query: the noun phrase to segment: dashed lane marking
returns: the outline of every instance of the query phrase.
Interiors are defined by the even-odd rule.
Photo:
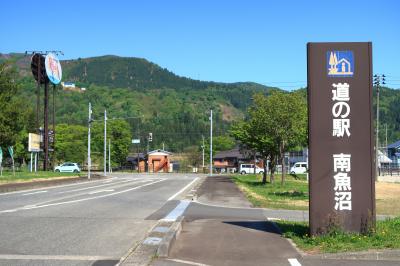
[[[105,190],[100,190],[87,193],[90,195],[104,192],[112,192],[115,190],[113,189],[103,189]]]
[[[48,192],[47,190],[45,191],[40,191],[32,192],[24,194],[22,195],[24,196],[38,194],[40,194]]]

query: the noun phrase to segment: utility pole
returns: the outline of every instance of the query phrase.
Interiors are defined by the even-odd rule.
[[[212,176],[213,172],[213,167],[212,163],[213,159],[212,156],[213,154],[212,149],[212,145],[213,129],[213,113],[211,109],[210,116],[210,168],[209,166],[210,170],[210,176]]]
[[[48,81],[46,81],[44,85],[44,155],[43,170],[46,171],[48,170],[49,152],[48,154],[49,146],[49,142],[48,119],[48,97]]]
[[[92,120],[91,115],[92,113],[91,104],[89,101],[89,111],[88,128],[88,162],[88,179],[92,178],[91,177],[91,126]]]
[[[385,75],[376,75],[375,73],[374,78],[374,84],[376,88],[377,94],[377,101],[376,120],[376,136],[375,155],[376,163],[375,161],[376,171],[376,178],[378,178],[379,174],[379,104],[380,88],[380,84],[382,79],[382,85],[385,85]]]
[[[106,154],[107,146],[107,141],[106,143],[107,135],[107,114],[105,109],[104,114],[104,176],[107,176],[107,152]]]
[[[202,147],[201,145],[202,149],[202,164],[203,170],[204,172],[205,162],[205,148],[204,139],[204,135],[202,135]]]
[[[387,124],[385,124],[385,144],[386,156],[388,156],[388,149],[387,146],[388,148],[387,139]]]
[[[111,151],[110,153],[111,149],[111,139],[109,139],[109,143],[108,154],[108,159],[109,171],[110,175],[112,173],[111,164]]]

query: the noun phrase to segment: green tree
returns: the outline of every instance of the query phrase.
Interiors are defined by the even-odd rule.
[[[248,147],[257,151],[263,156],[264,160],[270,159],[271,182],[274,182],[274,175],[277,159],[282,163],[282,185],[285,180],[285,166],[284,155],[287,150],[296,146],[305,144],[307,133],[307,112],[305,100],[299,93],[286,93],[278,91],[274,91],[268,96],[258,94],[254,95],[254,102],[248,111],[248,116],[247,120],[233,126],[231,130],[231,135]],[[266,183],[266,171],[264,171],[263,183]]]
[[[17,79],[16,72],[8,65],[3,62],[0,66],[0,145],[4,148],[8,146],[16,146],[17,149],[16,158],[22,160],[25,158],[24,151],[27,152],[27,132],[33,129],[33,110],[29,105],[27,106],[25,100],[20,95],[20,89],[15,80]]]
[[[56,126],[56,144],[55,148],[56,154],[56,160],[59,162],[69,161],[73,162],[77,162],[81,164],[84,164],[87,154],[87,128],[83,126],[75,125],[60,124]]]

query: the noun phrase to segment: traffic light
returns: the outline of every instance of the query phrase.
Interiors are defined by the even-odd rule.
[[[152,137],[153,137],[151,132],[150,134],[149,132],[148,141],[151,142],[152,142]]]

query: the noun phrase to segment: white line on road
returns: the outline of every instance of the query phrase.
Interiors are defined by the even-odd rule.
[[[113,189],[103,189],[105,190],[100,190],[87,193],[90,195],[104,192],[112,192],[115,190]]]
[[[167,200],[169,201],[173,199],[184,191],[194,183],[198,178],[198,177],[196,178],[186,186],[172,196]]]
[[[24,196],[38,194],[45,193],[49,191],[35,191],[37,192],[32,192],[24,194],[22,195]]]
[[[105,180],[93,180],[95,181],[91,181],[77,182],[72,184],[60,185],[46,187],[46,189],[55,189],[65,187],[81,185],[90,183],[94,183],[103,181]],[[3,193],[0,193],[0,196],[5,196],[15,194],[26,193],[26,192],[42,190],[44,188],[39,188],[35,189],[31,189],[15,191]],[[118,179],[115,177],[113,177],[109,179]]]
[[[175,259],[167,259],[167,260],[176,262],[186,264],[198,266],[210,266],[210,265],[199,263],[185,260]]]
[[[168,180],[164,178],[159,180],[149,183],[139,186],[127,189],[122,191],[118,191],[113,193],[108,194],[99,196],[86,198],[75,200],[68,201],[55,203],[39,205],[26,206],[21,208],[16,208],[16,209],[0,211],[0,214],[10,212],[14,210],[17,211],[21,210],[25,210],[41,208],[53,206],[63,205],[68,204],[86,201],[90,200],[95,199],[103,198],[115,195],[120,194],[134,190],[144,187],[161,182],[166,180]]]
[[[114,260],[118,261],[120,259],[118,258],[109,257],[101,256],[93,256],[71,255],[28,255],[4,254],[0,254],[0,260],[62,260],[83,261],[93,261],[110,260]]]
[[[65,191],[58,192],[59,194],[63,194],[72,192],[76,192],[84,190],[86,190],[94,188],[102,187],[110,185],[110,183],[106,183],[108,184],[96,185],[98,186],[85,187],[77,189]],[[126,183],[131,181],[129,181],[124,180],[126,181],[115,182],[111,185],[116,185]]]
[[[300,262],[295,258],[289,258],[288,260],[291,266],[301,266]]]
[[[182,215],[191,202],[191,201],[182,200],[175,208],[175,209],[170,212],[167,216],[162,219],[162,221],[175,222],[178,217]]]

